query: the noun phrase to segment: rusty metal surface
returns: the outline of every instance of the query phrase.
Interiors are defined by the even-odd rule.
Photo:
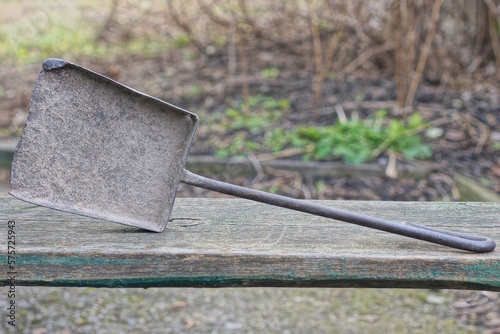
[[[14,156],[11,179],[12,195],[20,199],[40,205],[155,231],[164,231],[174,202],[177,187],[196,130],[198,119],[196,115],[141,93],[79,66],[57,59],[45,60],[34,90],[28,118]]]

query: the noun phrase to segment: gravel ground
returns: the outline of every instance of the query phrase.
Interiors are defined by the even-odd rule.
[[[456,293],[449,291],[387,289],[337,289],[255,288],[199,289],[180,288],[122,289],[18,287],[17,301],[19,308],[16,330],[20,333],[46,334],[51,333],[258,333],[403,333],[485,333],[489,328],[474,324],[480,317],[457,317],[457,309],[461,312],[470,305],[470,291],[460,298]],[[0,295],[0,305],[6,305],[6,292]],[[6,331],[11,332],[3,321],[1,327]],[[491,328],[490,333],[498,333]],[[475,292],[479,296],[485,296]]]

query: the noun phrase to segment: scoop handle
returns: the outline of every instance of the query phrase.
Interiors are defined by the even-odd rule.
[[[209,190],[255,201],[311,214],[342,221],[409,237],[458,249],[479,253],[484,253],[491,252],[497,247],[493,239],[486,237],[442,230],[407,222],[397,223],[382,219],[317,204],[310,202],[264,192],[222,182],[201,176],[184,169],[181,178],[181,182]]]

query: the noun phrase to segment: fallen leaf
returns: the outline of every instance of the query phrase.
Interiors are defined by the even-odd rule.
[[[179,309],[184,308],[187,306],[187,302],[185,301],[175,301],[172,303],[172,307],[175,309]]]
[[[499,177],[500,177],[500,166],[498,165],[494,165],[491,169],[494,174]]]
[[[185,328],[187,330],[188,330],[194,327],[195,325],[194,321],[188,320],[190,321],[187,321]]]
[[[47,329],[45,328],[35,328],[32,330],[32,334],[45,334],[47,333]]]

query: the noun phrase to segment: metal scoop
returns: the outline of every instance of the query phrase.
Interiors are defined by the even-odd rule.
[[[170,216],[179,182],[256,201],[343,221],[460,249],[476,252],[491,252],[495,247],[495,242],[490,238],[436,229],[409,223],[397,223],[303,201],[249,189],[205,178],[183,169],[198,125],[198,117],[192,113],[139,92],[77,65],[58,59],[47,59],[43,65],[34,89],[28,118],[14,157],[11,174],[12,195],[24,201],[60,210],[119,223],[157,232],[164,231]]]

